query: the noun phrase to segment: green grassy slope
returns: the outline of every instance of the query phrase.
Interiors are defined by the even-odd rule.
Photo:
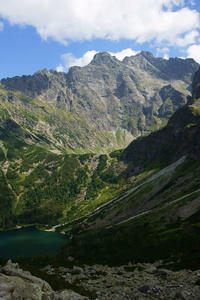
[[[27,131],[3,111],[0,126],[0,228],[9,228],[19,225],[38,223],[41,227],[50,227],[61,224],[56,230],[64,231],[73,238],[63,247],[61,256],[64,261],[70,255],[75,256],[77,265],[84,262],[93,263],[100,263],[119,264],[130,261],[150,261],[164,258],[167,262],[175,261],[174,267],[185,267],[198,268],[200,255],[199,251],[200,241],[199,231],[200,219],[200,195],[200,110],[197,98],[194,105],[182,108],[171,117],[166,127],[147,136],[139,138],[131,143],[125,150],[118,150],[108,154],[99,155],[92,153],[83,154],[55,153],[41,142],[41,135],[36,145],[32,132]],[[118,140],[122,141],[122,136],[119,130],[117,136]]]

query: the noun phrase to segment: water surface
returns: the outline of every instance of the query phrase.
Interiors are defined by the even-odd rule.
[[[56,254],[64,243],[66,242],[67,238],[63,235],[57,232],[47,232],[38,230],[35,226],[28,227],[14,230],[0,231],[0,257],[7,259],[13,259],[19,257],[19,256],[24,257],[29,257],[37,255],[52,254]]]

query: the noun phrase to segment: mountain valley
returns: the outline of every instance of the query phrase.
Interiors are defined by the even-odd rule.
[[[39,71],[32,76],[26,76],[3,79],[1,83],[0,106],[0,178],[0,228],[7,229],[36,223],[41,228],[47,230],[55,229],[66,234],[70,239],[54,259],[55,263],[63,267],[69,264],[68,257],[74,257],[74,265],[101,263],[113,265],[127,264],[129,262],[142,263],[163,260],[163,265],[174,270],[183,268],[200,269],[199,237],[200,215],[200,74],[199,65],[192,60],[154,58],[149,52],[142,52],[121,62],[104,52],[96,55],[88,67],[72,67],[67,74],[44,70]],[[44,259],[46,264],[46,258],[40,258],[37,262]]]

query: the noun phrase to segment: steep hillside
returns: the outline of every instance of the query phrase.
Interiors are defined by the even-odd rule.
[[[193,104],[194,102],[197,106],[197,101],[199,104],[200,94],[200,69],[198,69],[198,70],[195,74],[193,81]]]
[[[170,119],[166,127],[147,136],[136,139],[124,150],[119,150],[107,155],[87,154],[83,155],[67,154],[57,154],[37,145],[23,141],[19,138],[23,133],[18,124],[7,120],[7,128],[1,127],[1,150],[0,154],[1,166],[1,212],[0,216],[1,226],[8,227],[16,224],[39,223],[50,225],[55,225],[61,223],[68,223],[91,213],[93,222],[88,219],[89,227],[110,225],[159,206],[164,202],[169,202],[194,192],[194,200],[198,202],[195,197],[198,196],[197,190],[199,185],[199,160],[200,146],[199,142],[200,126],[200,112],[198,107],[190,106],[178,110]],[[93,217],[96,208],[101,217]],[[195,204],[196,210],[199,206]],[[174,219],[173,212],[171,218]]]
[[[61,259],[66,262],[68,256],[75,256],[75,263],[95,262],[118,264],[130,261],[150,261],[160,259],[182,261],[186,267],[188,257],[192,257],[192,268],[198,267],[200,240],[199,229],[200,219],[200,144],[199,71],[195,74],[193,84],[193,96],[190,100],[190,105],[183,105],[182,101],[186,95],[177,90],[171,93],[173,87],[189,86],[189,79],[184,77],[184,71],[178,68],[183,65],[189,67],[191,60],[169,60],[155,59],[151,54],[142,52],[121,62],[106,53],[96,55],[90,65],[84,68],[71,68],[68,74],[46,71],[39,72],[31,77],[7,79],[2,81],[1,100],[0,147],[0,228],[6,229],[17,225],[38,224],[43,228],[63,231],[73,237],[62,250]],[[173,114],[165,127],[146,136],[139,137],[130,143],[126,149],[100,155],[93,153],[80,154],[66,153],[71,141],[75,147],[77,141],[88,137],[88,149],[92,150],[89,135],[94,128],[93,144],[95,148],[97,133],[110,131],[109,122],[113,118],[112,129],[119,123],[118,142],[126,112],[136,117],[132,104],[137,103],[138,113],[153,109],[157,102],[162,105],[157,109],[157,116],[165,111],[164,107],[170,98],[174,108],[178,108],[177,99],[183,99],[179,103],[182,107]],[[70,86],[76,105],[66,108],[67,113],[62,105],[59,109],[58,92],[61,88],[63,79],[64,98],[69,91],[64,82]],[[141,71],[137,75],[139,87],[143,81],[143,99],[138,89],[131,92],[133,81],[130,76],[137,68]],[[108,97],[103,96],[105,85],[111,89],[112,103],[119,100],[120,106],[114,105],[112,109],[108,104]],[[87,118],[88,136],[83,129],[78,133],[74,116],[85,124]],[[70,127],[73,132],[68,141],[59,134]],[[158,94],[168,98],[163,103],[154,101]],[[152,98],[148,95],[149,84],[153,90]],[[121,78],[116,76],[120,65]],[[66,126],[66,112],[70,122]],[[85,103],[84,110],[79,99]],[[115,119],[113,109],[117,109]],[[158,85],[163,87],[156,92]],[[125,69],[128,77],[124,79]],[[39,79],[33,84],[37,75]],[[47,80],[43,84],[43,76]],[[96,80],[92,80],[91,73]],[[172,76],[169,80],[169,71]],[[54,135],[57,129],[58,136]],[[75,151],[71,144],[71,150]],[[167,94],[168,89],[171,94]]]
[[[192,79],[198,67],[197,63],[191,59],[172,59],[166,60],[159,58],[154,58],[151,53],[143,51],[135,56],[125,58],[122,62],[105,52],[96,54],[91,63],[84,67],[72,67],[68,73],[59,73],[53,70],[49,71],[45,70],[39,71],[32,76],[26,76],[2,79],[1,84],[0,103],[1,107],[0,114],[2,127],[6,128],[6,123],[9,118],[20,126],[23,140],[27,142],[36,142],[52,150],[78,153],[92,151],[99,153],[111,152],[112,150],[126,147],[133,139],[141,135],[145,135],[165,125],[170,116],[179,108],[185,105],[190,100]]]
[[[89,227],[98,227],[111,225],[137,215],[158,207],[162,208],[162,204],[169,204],[173,201],[192,193],[195,203],[191,213],[197,212],[200,207],[199,197],[200,183],[199,177],[200,167],[200,145],[199,141],[200,131],[200,110],[192,107],[188,107],[179,110],[171,117],[167,126],[161,130],[153,133],[146,137],[135,140],[122,152],[115,152],[111,154],[109,160],[104,156],[102,156],[107,163],[107,167],[94,171],[97,177],[96,180],[99,184],[98,193],[98,198],[94,193],[93,198],[97,197],[98,201],[103,201],[108,191],[101,189],[107,185],[117,183],[122,185],[118,187],[118,193],[121,188],[121,196],[116,198],[109,195],[112,199],[107,203],[100,207],[92,214],[91,219],[87,215],[87,222]],[[173,210],[168,212],[168,218],[174,219],[178,215]],[[124,194],[122,188],[127,190]],[[187,211],[184,218],[188,217]]]
[[[162,259],[167,268],[180,269],[180,268],[199,269],[200,255],[199,249],[200,243],[199,227],[200,223],[200,122],[200,110],[194,98],[194,105],[179,109],[170,119],[166,127],[145,137],[133,141],[124,151],[113,153],[109,156],[117,158],[99,177],[110,183],[119,178],[124,179],[123,184],[126,191],[104,203],[84,218],[61,226],[60,229],[73,234],[73,241],[68,243],[67,248],[62,250],[62,257],[73,254],[76,259],[75,263],[84,261],[117,264],[122,264],[131,261],[149,262]],[[106,196],[103,191],[98,196],[98,201]],[[194,87],[198,94],[199,80]],[[108,173],[115,175],[109,177]],[[197,78],[199,71],[194,77]]]

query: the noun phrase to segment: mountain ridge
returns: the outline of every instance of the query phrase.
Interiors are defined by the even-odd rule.
[[[63,150],[85,152],[92,151],[106,152],[125,147],[135,138],[141,135],[147,134],[165,125],[171,114],[180,107],[187,104],[191,96],[191,85],[194,74],[199,65],[194,60],[172,59],[168,61],[158,58],[154,58],[152,54],[143,52],[131,57],[126,57],[122,62],[108,53],[104,52],[96,54],[90,64],[84,67],[73,67],[66,73],[44,70],[38,71],[32,76],[18,76],[1,80],[1,96],[4,101],[4,107],[12,117],[14,121],[22,125],[24,129],[31,128],[34,135],[43,135],[49,140],[54,150],[63,151]],[[19,106],[24,111],[28,109],[26,124],[20,118],[18,111]],[[14,94],[15,102],[14,104],[7,95],[7,90]],[[34,118],[38,123],[33,123]],[[11,103],[8,108],[7,102]],[[15,104],[15,108],[10,107]],[[48,127],[50,122],[52,126]],[[28,115],[31,111],[31,116]]]
[[[200,256],[199,250],[200,246],[200,200],[199,196],[200,178],[200,96],[200,70],[194,74],[192,98],[189,91],[192,74],[185,73],[177,72],[177,80],[173,79],[166,81],[166,75],[154,67],[141,55],[124,60],[132,66],[124,68],[123,64],[105,53],[96,55],[94,62],[83,68],[71,68],[67,74],[44,70],[31,77],[10,79],[1,82],[0,156],[0,228],[5,229],[31,224],[39,224],[42,229],[61,231],[71,238],[55,259],[67,262],[68,257],[75,257],[74,264],[95,263],[113,264],[162,260],[171,267],[187,267],[195,269],[199,266]],[[92,142],[94,147],[96,142],[105,148],[104,140],[100,134],[112,129],[122,149],[122,131],[124,127],[128,129],[131,124],[135,129],[146,134],[135,139],[123,150],[113,146],[109,154],[86,153],[74,152],[77,145],[85,149],[84,141],[88,144]],[[17,80],[22,91],[30,88],[30,96],[14,89]],[[166,116],[165,120],[160,119],[156,126],[152,126],[151,119],[160,116]],[[168,124],[158,130],[154,131],[160,121]],[[104,67],[107,60],[114,64],[114,68]],[[123,127],[124,120],[121,116],[131,117]],[[70,144],[71,153],[67,153],[66,149]],[[198,66],[195,62],[191,69],[195,70]],[[156,81],[157,76],[161,73],[163,77]],[[39,92],[38,96],[32,98],[33,93]],[[108,145],[111,139],[107,132]],[[140,114],[140,121],[134,118]],[[93,116],[89,115],[90,110],[94,112]],[[120,130],[115,132],[116,124]],[[152,56],[148,54],[148,59],[152,60]],[[153,129],[148,131],[147,125]],[[184,63],[190,65],[190,60]],[[164,60],[164,64],[170,63]]]

